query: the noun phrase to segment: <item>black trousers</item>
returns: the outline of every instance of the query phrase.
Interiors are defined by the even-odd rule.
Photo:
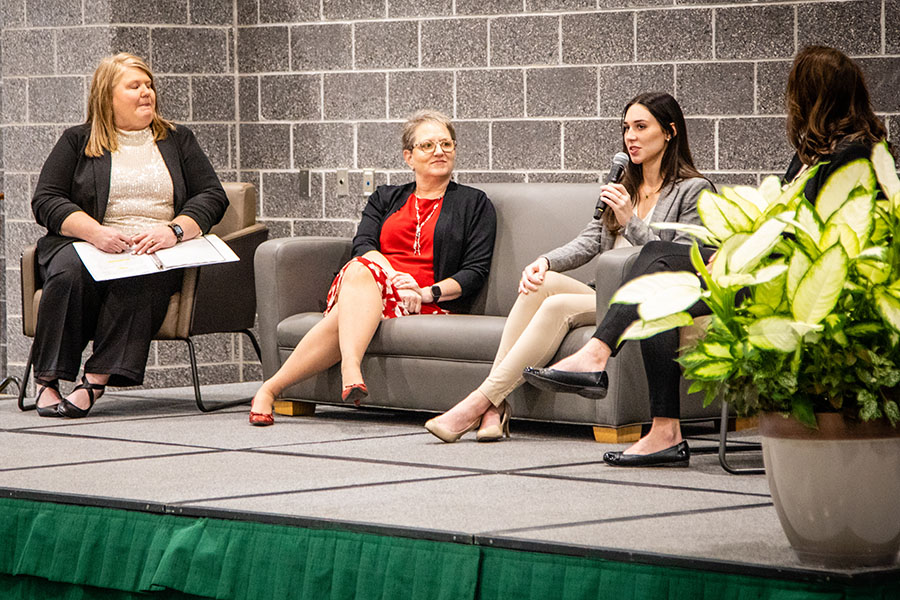
[[[109,384],[115,386],[140,385],[143,381],[151,341],[165,318],[170,297],[180,289],[183,273],[179,270],[101,282],[93,280],[71,244],[59,250],[41,270],[43,286],[32,354],[34,375],[46,380],[61,379],[73,381],[78,375],[82,354],[89,341],[93,339],[92,355],[84,364],[85,372],[111,374]]]
[[[679,329],[674,329],[641,341],[641,351],[648,382],[650,399],[651,417],[680,418],[680,403],[679,392],[681,372],[680,366],[676,361],[680,342]],[[643,275],[658,272],[695,271],[690,259],[690,246],[673,242],[653,241],[644,246],[626,277],[626,282]],[[612,304],[593,336],[601,340],[612,349],[612,356],[616,355],[620,347],[618,340],[627,328],[638,319],[637,305],[627,304]],[[704,302],[699,301],[686,311],[694,317],[711,313]],[[704,261],[708,261],[715,249],[700,247]]]

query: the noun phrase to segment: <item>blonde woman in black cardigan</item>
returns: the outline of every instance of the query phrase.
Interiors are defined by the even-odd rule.
[[[36,404],[40,417],[86,417],[107,384],[129,386],[142,384],[151,339],[163,322],[171,295],[180,288],[182,272],[174,271],[103,282],[94,281],[78,257],[71,242],[82,240],[105,252],[153,253],[209,231],[224,215],[228,201],[215,172],[190,130],[162,118],[157,112],[154,76],[146,63],[136,56],[124,53],[102,59],[94,75],[90,90],[87,123],[65,130],[44,164],[31,204],[37,223],[47,228],[47,234],[37,242],[37,255],[43,287],[33,347],[34,379],[39,388]],[[82,380],[65,400],[60,398],[58,379],[75,380],[85,346],[93,338],[93,352],[84,365]]]

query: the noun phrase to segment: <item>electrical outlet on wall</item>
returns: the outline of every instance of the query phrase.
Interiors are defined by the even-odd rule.
[[[375,174],[374,170],[370,169],[363,170],[363,183],[362,192],[365,196],[371,194],[374,190],[374,180]]]
[[[347,169],[338,169],[336,173],[336,196],[349,196],[349,175]]]

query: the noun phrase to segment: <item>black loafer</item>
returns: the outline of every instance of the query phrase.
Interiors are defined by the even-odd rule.
[[[608,376],[605,371],[589,372],[575,372],[563,371],[550,368],[538,368],[526,367],[523,371],[523,377],[528,383],[542,390],[558,392],[570,392],[592,399],[601,399],[606,397],[608,389]]]
[[[646,455],[628,454],[621,452],[606,452],[603,456],[603,461],[612,466],[637,467],[657,466],[688,467],[690,460],[690,450],[686,440],[678,444],[655,453]]]

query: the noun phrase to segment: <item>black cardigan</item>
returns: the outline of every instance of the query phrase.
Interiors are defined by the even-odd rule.
[[[853,141],[845,143],[840,143],[832,154],[823,157],[818,161],[819,167],[815,174],[807,181],[804,187],[804,195],[809,202],[815,205],[819,193],[829,177],[838,169],[848,163],[860,159],[871,159],[872,145],[867,141]],[[793,181],[803,164],[796,153],[792,159],[783,179],[787,183]]]
[[[38,224],[47,228],[48,233],[37,242],[38,261],[44,266],[61,247],[78,240],[60,234],[62,223],[70,214],[82,210],[99,222],[103,221],[109,196],[111,165],[111,154],[107,151],[100,157],[87,157],[84,152],[90,133],[90,124],[82,124],[65,130],[43,165],[32,201],[32,209]],[[175,130],[170,130],[166,138],[156,143],[172,179],[175,216],[183,215],[191,217],[205,234],[222,219],[228,204],[227,197],[211,164],[190,130],[178,124]]]
[[[449,277],[458,282],[462,290],[461,298],[455,301],[441,302],[441,306],[454,312],[466,310],[470,301],[483,286],[487,278],[493,253],[496,228],[496,213],[488,197],[481,190],[451,182],[447,188],[434,232],[434,270],[436,283]],[[380,237],[382,225],[389,216],[401,208],[415,189],[415,182],[399,186],[379,186],[370,197],[362,213],[362,218],[353,241],[353,256],[359,256],[371,250],[380,251]]]

